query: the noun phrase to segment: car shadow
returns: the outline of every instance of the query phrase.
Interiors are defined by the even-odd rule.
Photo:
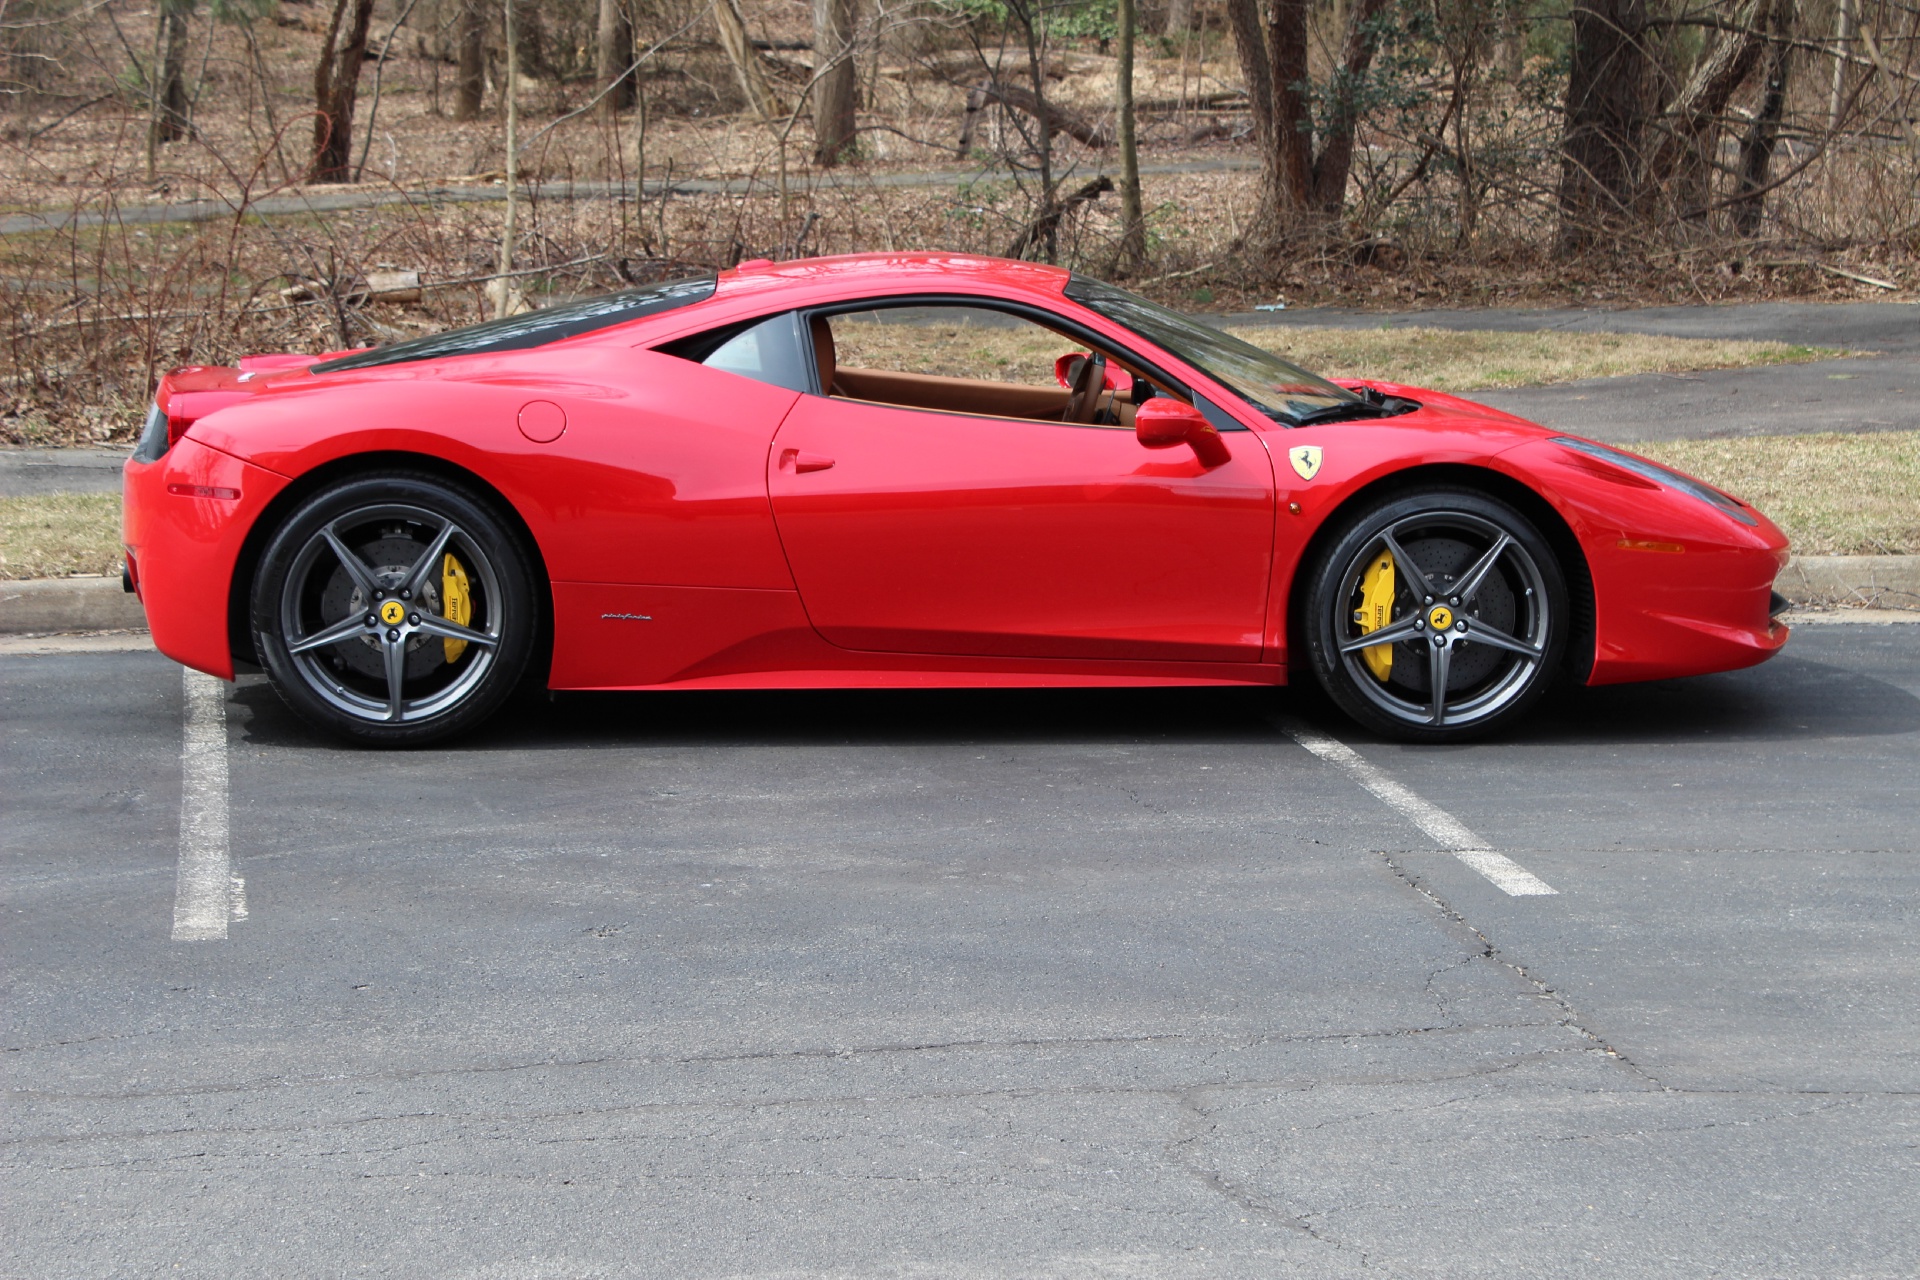
[[[1221,688],[1217,689],[1059,689],[573,692],[517,700],[472,734],[430,747],[434,751],[577,750],[678,746],[817,745],[920,745],[950,743],[1269,743],[1275,735],[1273,717],[1287,706],[1287,690]],[[244,735],[255,744],[293,747],[341,745],[298,720],[263,680],[237,687],[234,700],[246,709]]]
[[[1355,744],[1386,741],[1346,720],[1315,686],[1281,689],[1063,689],[565,693],[519,700],[472,734],[430,748],[442,752],[623,749],[637,747],[759,745],[921,745],[946,743],[1215,744],[1272,742],[1278,716],[1294,715]],[[1545,746],[1698,742],[1703,736],[1744,742],[1896,735],[1920,731],[1920,698],[1886,681],[1825,662],[1784,656],[1748,671],[1644,684],[1558,690],[1524,722],[1491,741]],[[258,745],[333,748],[343,745],[309,728],[287,709],[262,679],[236,686],[246,739]]]
[[[1888,681],[1825,662],[1783,654],[1765,665],[1736,672],[1651,683],[1562,690],[1511,735],[1512,740],[1539,743],[1645,743],[1695,741],[1705,734],[1732,740],[1768,741],[1898,735],[1920,731],[1920,698]]]

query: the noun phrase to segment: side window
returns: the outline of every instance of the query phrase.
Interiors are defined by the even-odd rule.
[[[1076,399],[1056,375],[1056,362],[1086,351],[1086,344],[1044,325],[1008,312],[959,304],[883,306],[811,317],[808,326],[821,394],[916,409],[1093,426],[1130,426],[1132,405],[1122,403],[1114,388],[1130,385],[1124,373]]]
[[[666,351],[723,371],[804,393],[813,389],[811,365],[799,332],[799,321],[796,313],[784,313],[742,329],[675,341]]]
[[[838,314],[830,318],[838,367],[990,381],[1037,388],[1058,388],[1053,366],[1058,356],[1081,348],[1073,340],[1018,316],[985,308],[944,305],[889,308]]]

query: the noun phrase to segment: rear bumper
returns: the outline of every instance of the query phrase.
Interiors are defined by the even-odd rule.
[[[235,568],[247,535],[269,503],[289,483],[285,478],[188,439],[184,437],[156,462],[127,461],[123,470],[123,542],[127,550],[129,579],[143,605],[156,649],[183,664],[227,680],[233,677],[233,659],[228,634],[228,612]]]

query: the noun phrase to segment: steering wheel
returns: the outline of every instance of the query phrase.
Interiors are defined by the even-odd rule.
[[[1104,354],[1096,352],[1079,361],[1072,374],[1067,405],[1062,416],[1062,422],[1086,424],[1094,421],[1100,396],[1104,389],[1107,358]]]

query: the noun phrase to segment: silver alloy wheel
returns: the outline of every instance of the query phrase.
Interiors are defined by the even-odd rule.
[[[1343,567],[1336,596],[1335,634],[1339,658],[1354,685],[1375,707],[1400,723],[1431,728],[1459,728],[1487,720],[1526,692],[1550,651],[1554,625],[1546,583],[1539,565],[1519,540],[1493,522],[1470,512],[1438,510],[1406,515],[1381,530]],[[1368,572],[1383,552],[1392,558],[1395,578],[1391,613],[1383,625],[1363,633],[1357,607]],[[1392,674],[1384,678],[1368,666],[1364,653],[1391,644]]]
[[[478,541],[445,516],[412,504],[389,503],[356,508],[322,525],[301,548],[280,588],[280,632],[295,671],[311,691],[340,712],[367,723],[400,724],[430,719],[453,708],[482,683],[496,659],[503,632],[502,590],[493,562]],[[440,576],[449,553],[468,577],[475,614],[466,626],[442,615]],[[434,639],[466,645],[456,657],[430,651]]]

